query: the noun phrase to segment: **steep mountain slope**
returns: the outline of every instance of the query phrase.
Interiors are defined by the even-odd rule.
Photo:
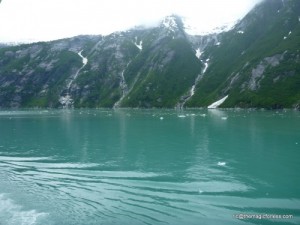
[[[82,36],[45,43],[37,43],[10,47],[0,46],[0,107],[65,107],[170,107],[206,107],[220,99],[226,100],[220,107],[265,107],[269,108],[300,107],[300,1],[292,0],[265,0],[258,5],[230,31],[203,36],[193,36],[186,34],[182,20],[177,16],[166,17],[156,28],[137,28],[123,32],[117,32],[107,36]]]
[[[229,94],[228,99],[224,102],[223,107],[264,107],[271,108],[294,107],[299,107],[300,101],[300,14],[300,1],[290,0],[266,0],[256,7],[241,21],[231,31],[224,33],[219,37],[221,45],[208,47],[203,54],[203,56],[210,59],[210,65],[205,75],[196,87],[195,94],[191,100],[187,102],[187,106],[206,106],[215,101]]]
[[[174,107],[181,97],[192,85],[200,71],[202,64],[197,58],[193,49],[184,31],[181,19],[175,16],[169,16],[162,21],[159,27],[148,29],[135,29],[124,32],[118,32],[104,37],[100,36],[85,36],[45,43],[38,43],[0,49],[0,107],[6,107],[117,107],[121,106],[130,107]]]
[[[144,49],[136,59],[132,61],[125,73],[125,78],[127,79],[130,86],[130,91],[122,103],[122,106],[131,107],[174,107],[181,97],[192,85],[197,76],[201,70],[201,64],[195,55],[195,53],[189,42],[183,29],[183,25],[181,21],[178,17],[173,16],[165,18],[160,27],[154,29],[149,33],[144,41],[145,45]]]
[[[83,36],[70,39],[66,39],[47,43],[38,43],[4,48],[0,49],[0,107],[32,107],[36,106],[43,107],[59,107],[59,97],[64,88],[66,81],[70,75],[74,74],[81,66],[81,62],[80,58],[76,53],[84,49],[83,54],[91,49],[91,47],[98,41],[99,37],[91,37]]]

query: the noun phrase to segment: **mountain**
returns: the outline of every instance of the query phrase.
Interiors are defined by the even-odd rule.
[[[201,36],[189,35],[185,32],[185,26],[180,17],[173,15],[164,18],[158,26],[153,28],[136,28],[122,32],[117,32],[107,36],[81,36],[49,42],[44,42],[15,46],[0,46],[0,108],[23,107],[143,107],[147,108],[156,107],[180,107],[205,107],[222,98],[226,101],[220,107],[254,107],[277,108],[291,107],[300,108],[300,68],[299,63],[300,37],[300,2],[296,0],[265,0],[252,10],[230,30],[220,33]]]
[[[210,58],[209,66],[203,79],[199,83],[196,88],[194,97],[188,102],[187,106],[207,106],[212,102],[229,95],[222,107],[263,107],[270,108],[299,107],[300,101],[300,63],[299,59],[300,41],[300,1],[290,0],[266,0],[257,6],[242,20],[230,31],[219,35],[220,45],[206,48],[202,58]]]

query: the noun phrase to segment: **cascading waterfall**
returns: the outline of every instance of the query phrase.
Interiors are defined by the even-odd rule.
[[[191,99],[195,92],[195,88],[198,83],[203,77],[206,71],[207,71],[209,59],[208,59],[203,62],[203,60],[199,60],[203,63],[204,63],[204,67],[200,74],[197,76],[193,85],[189,91],[187,95],[182,96],[180,101],[177,105],[176,107],[180,109],[183,109],[184,106],[187,101]],[[200,58],[201,52],[199,55],[200,50],[198,49],[196,52],[197,57]]]
[[[75,81],[79,74],[81,70],[85,67],[88,62],[88,60],[86,57],[82,56],[82,51],[84,50],[82,50],[77,54],[81,57],[83,65],[78,69],[74,75],[70,77],[68,82],[65,88],[62,93],[63,93],[60,98],[59,101],[63,107],[64,108],[68,108],[73,107],[73,102],[74,104],[72,97],[70,93],[70,90],[74,81]]]
[[[113,108],[117,108],[119,107],[122,100],[124,99],[128,92],[128,87],[126,83],[125,76],[124,78],[124,73],[129,64],[129,62],[126,67],[122,72],[120,78],[120,86],[122,93],[122,95],[120,99],[114,104]]]

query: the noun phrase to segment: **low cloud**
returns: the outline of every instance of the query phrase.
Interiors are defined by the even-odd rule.
[[[200,31],[208,30],[226,23],[234,21],[245,15],[259,0],[176,0],[101,0],[90,0],[86,1],[80,0],[53,0],[49,1],[33,0],[9,0],[2,3],[0,9],[0,41],[37,40],[50,40],[82,34],[108,34],[120,30],[125,30],[139,25],[154,26],[162,17],[172,14],[176,14],[185,17],[191,25],[195,27]]]

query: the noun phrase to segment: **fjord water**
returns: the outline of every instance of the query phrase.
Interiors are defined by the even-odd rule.
[[[47,224],[51,225],[96,224],[290,224],[300,224],[300,112],[292,111],[208,110],[177,111],[173,110],[68,110],[0,111],[0,224],[11,225]],[[235,218],[235,214],[270,215],[293,215],[288,219],[251,219]]]

